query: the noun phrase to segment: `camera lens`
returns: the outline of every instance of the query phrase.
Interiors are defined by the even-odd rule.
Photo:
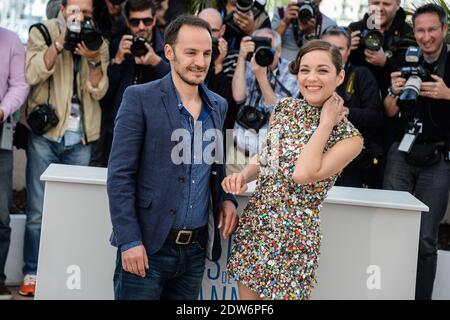
[[[130,48],[131,54],[136,57],[140,57],[146,55],[148,52],[148,50],[145,44],[146,43],[146,39],[142,37],[138,37],[133,39],[133,43]]]
[[[93,20],[88,17],[86,17],[82,24],[82,26],[80,36],[80,40],[84,42],[87,48],[92,51],[96,51],[100,48],[103,41],[100,31],[98,30],[93,22]]]
[[[417,103],[420,90],[420,85],[421,87],[422,80],[419,76],[415,75],[412,75],[407,81],[401,94],[398,100],[398,106],[401,108],[406,107],[406,108],[415,106]]]
[[[379,51],[383,44],[384,38],[383,34],[377,30],[367,30],[362,34],[364,46],[368,49],[372,51]]]
[[[237,0],[236,5],[236,9],[241,12],[245,13],[251,10],[253,6],[254,1],[252,0]]]
[[[298,11],[299,16],[299,20],[303,23],[305,23],[312,19],[314,15],[314,10],[311,5],[302,5],[299,9],[299,13]]]
[[[256,49],[255,56],[255,60],[257,64],[263,67],[267,67],[267,66],[271,65],[274,59],[274,54],[271,48],[263,47]]]
[[[218,38],[213,36],[212,39],[212,61],[215,61],[218,57],[220,53],[219,48],[219,42]]]

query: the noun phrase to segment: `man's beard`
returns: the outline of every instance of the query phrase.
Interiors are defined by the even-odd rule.
[[[175,71],[182,81],[191,86],[197,86],[201,84],[204,80],[204,78],[200,80],[196,81],[188,79],[183,73],[182,70],[178,70],[180,69],[175,66],[179,65],[178,60],[174,54],[174,59],[175,67],[174,69]],[[205,71],[205,69],[199,69],[195,71],[204,71],[205,75],[207,71],[207,67]],[[188,69],[190,68],[192,67],[188,67]]]

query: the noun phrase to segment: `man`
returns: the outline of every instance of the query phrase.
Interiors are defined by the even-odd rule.
[[[227,0],[219,3],[218,7],[221,14],[227,27],[224,36],[228,43],[230,50],[239,50],[239,46],[243,37],[251,35],[255,30],[263,28],[270,28],[271,25],[269,16],[265,10],[265,1],[259,0],[254,1],[251,7],[241,7],[236,0]],[[249,1],[245,2],[249,4]]]
[[[449,181],[448,177],[449,163],[448,158],[450,147],[450,50],[444,42],[448,31],[447,16],[442,7],[434,4],[427,4],[418,8],[413,15],[413,22],[414,36],[423,54],[423,60],[420,64],[430,76],[426,76],[420,86],[420,96],[416,102],[411,105],[404,105],[404,96],[397,97],[405,87],[406,79],[401,76],[401,72],[392,73],[392,86],[388,95],[385,100],[385,105],[387,114],[400,117],[397,139],[389,151],[384,186],[387,189],[410,192],[429,207],[429,212],[422,213],[420,231],[416,286],[416,299],[431,299],[436,270],[438,231],[440,223],[445,214],[448,201]]]
[[[99,28],[102,32],[102,34],[106,39],[111,40],[114,36],[123,32],[125,27],[125,20],[122,11],[122,6],[125,0],[94,0],[94,19],[97,23]],[[60,7],[63,0],[49,0],[47,4],[46,11],[47,19],[57,18],[60,12]]]
[[[169,64],[164,59],[163,47],[164,43],[163,36],[157,27],[155,27],[156,22],[155,15],[156,9],[151,0],[127,0],[125,7],[126,22],[129,30],[128,33],[112,40],[110,47],[110,54],[113,58],[111,63],[108,68],[109,86],[108,92],[101,102],[103,111],[102,124],[102,155],[101,166],[106,167],[107,165],[113,137],[113,131],[114,121],[121,103],[123,94],[126,88],[131,85],[146,83],[164,77],[170,70]],[[139,38],[145,39],[145,47],[148,52],[139,56],[133,55],[133,41]]]
[[[212,35],[217,40],[217,44],[213,43],[213,53],[211,65],[206,81],[208,88],[227,100],[228,105],[228,109],[224,125],[224,130],[229,129],[233,129],[234,124],[236,119],[237,109],[232,93],[231,82],[234,71],[230,73],[230,66],[225,71],[224,66],[228,53],[228,43],[223,37],[226,29],[219,11],[213,8],[208,8],[203,10],[199,13],[198,17],[209,23]],[[214,53],[214,47],[216,44],[218,52]]]
[[[282,58],[288,61],[294,60],[301,45],[309,39],[319,38],[323,31],[330,26],[336,25],[337,23],[319,11],[319,6],[322,0],[313,0],[313,2],[316,6],[316,14],[306,21],[299,20],[299,6],[305,1],[301,0],[294,0],[285,7],[287,8],[279,7],[277,9],[272,20],[272,28],[278,32],[282,38]]]
[[[29,89],[29,87],[25,80],[24,72],[25,68],[25,50],[16,34],[6,29],[0,27],[0,43],[2,43],[0,50],[0,85],[0,140],[2,140],[2,128],[5,122],[11,120],[12,113],[19,109],[26,99]],[[9,197],[12,187],[13,153],[11,149],[2,149],[0,143],[0,300],[11,299],[11,292],[5,287],[5,266],[9,248],[11,230],[10,226],[9,207]],[[12,132],[8,140],[12,141]]]
[[[385,95],[386,91],[390,84],[390,78],[389,73],[391,61],[395,60],[399,56],[403,55],[408,45],[408,40],[412,38],[412,30],[406,21],[406,13],[400,6],[401,0],[369,0],[369,11],[362,20],[350,24],[349,27],[352,31],[352,51],[349,58],[350,62],[355,65],[367,66],[372,72],[377,80],[381,91]],[[383,34],[382,47],[377,51],[369,50],[364,45],[364,39],[361,38],[362,33],[367,30],[377,30]]]
[[[270,29],[261,29],[254,32],[253,36],[266,37],[271,39],[271,44],[274,55],[273,63],[266,67],[262,67],[256,62],[254,53],[256,49],[251,37],[244,37],[241,44],[236,70],[232,82],[233,96],[237,104],[239,109],[234,129],[234,142],[227,143],[227,174],[241,171],[249,162],[250,157],[259,152],[260,143],[263,141],[268,125],[268,120],[277,102],[283,97],[298,96],[299,92],[296,77],[290,74],[288,68],[288,62],[281,58],[281,39],[278,33]],[[250,114],[246,110],[256,110],[267,119],[261,125],[249,126],[246,114]],[[251,62],[247,61],[249,55],[252,55]]]
[[[376,80],[370,71],[365,67],[352,65],[348,60],[351,49],[351,33],[347,28],[335,26],[331,26],[323,32],[322,39],[336,46],[340,51],[343,59],[345,74],[344,82],[338,87],[336,91],[344,100],[344,109],[347,117],[363,135],[365,147],[358,157],[353,160],[343,171],[336,182],[336,185],[351,187],[380,189],[382,186],[382,182],[379,178],[380,174],[379,169],[379,160],[382,153],[382,139],[383,107]]]
[[[226,101],[207,89],[202,83],[206,77],[212,54],[212,42],[208,24],[199,18],[190,16],[179,16],[166,28],[164,50],[172,71],[162,79],[146,84],[129,87],[126,91],[116,120],[113,145],[109,165],[107,186],[113,230],[112,244],[118,247],[118,252],[114,283],[116,299],[179,299],[192,300],[198,298],[205,266],[205,257],[216,261],[220,256],[220,237],[218,228],[224,227],[222,234],[225,239],[235,229],[237,222],[236,200],[231,194],[225,194],[220,184],[225,174],[222,149],[221,132],[226,113]],[[216,145],[211,150],[211,140]]]
[[[32,124],[28,142],[27,155],[27,217],[24,246],[24,282],[19,291],[23,295],[34,295],[36,279],[44,192],[44,184],[39,178],[51,163],[58,163],[74,165],[88,165],[90,160],[90,143],[99,138],[101,113],[99,102],[106,92],[108,87],[107,68],[109,61],[108,48],[105,42],[96,43],[100,46],[98,50],[89,50],[84,42],[66,42],[67,25],[80,23],[93,15],[93,0],[62,0],[60,19],[53,19],[43,22],[49,34],[49,47],[43,34],[37,27],[31,28],[26,53],[26,78],[31,87],[24,116],[28,117],[28,124]],[[60,120],[56,122],[44,123],[29,120],[40,118],[33,115],[45,111],[46,119],[53,118],[53,114]]]

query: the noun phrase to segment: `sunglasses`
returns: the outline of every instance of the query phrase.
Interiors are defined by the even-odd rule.
[[[132,18],[128,19],[129,24],[134,27],[139,27],[141,20],[145,26],[151,26],[153,23],[154,19],[152,17],[149,17],[145,18]]]

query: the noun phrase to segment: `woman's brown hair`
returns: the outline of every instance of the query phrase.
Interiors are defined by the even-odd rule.
[[[301,60],[306,54],[315,51],[325,51],[329,53],[331,57],[332,62],[336,69],[336,75],[342,70],[342,63],[343,65],[342,57],[338,48],[334,45],[322,40],[311,40],[303,45],[299,50],[297,54],[296,59],[292,61],[289,65],[289,70],[291,74],[296,75],[298,74]]]

